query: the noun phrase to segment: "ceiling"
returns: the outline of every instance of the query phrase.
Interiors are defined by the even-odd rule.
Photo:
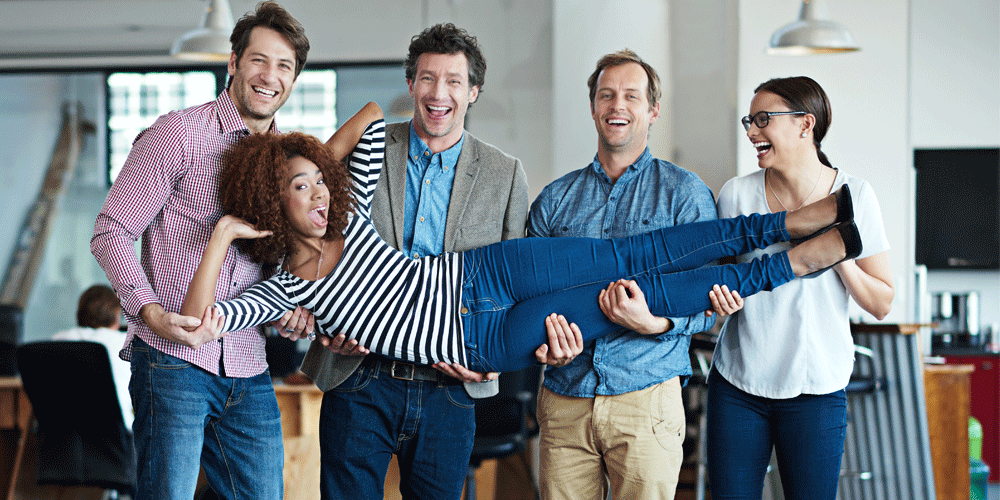
[[[120,62],[123,56],[136,58],[137,63],[169,62],[168,50],[173,40],[185,32],[199,27],[206,4],[203,0],[0,0],[0,68],[14,68],[103,65],[108,59]],[[253,1],[230,0],[234,15],[252,8]]]

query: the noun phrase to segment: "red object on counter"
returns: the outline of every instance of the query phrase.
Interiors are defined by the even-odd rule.
[[[971,391],[970,414],[981,422],[983,433],[983,442],[982,459],[990,468],[988,482],[1000,482],[1000,356],[990,356],[985,354],[972,356],[964,355],[959,356],[953,355],[944,356],[947,364],[963,364],[974,365],[975,369],[970,376]]]

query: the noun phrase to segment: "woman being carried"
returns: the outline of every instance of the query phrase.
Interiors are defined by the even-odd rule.
[[[382,241],[369,220],[370,201],[381,170],[385,131],[379,108],[370,103],[331,138],[332,152],[315,138],[302,134],[252,135],[229,150],[219,196],[228,215],[219,221],[188,291],[181,313],[204,313],[203,329],[210,335],[268,322],[299,305],[313,312],[320,334],[344,333],[378,354],[419,364],[458,363],[476,372],[514,371],[535,363],[534,348],[546,342],[545,316],[555,310],[582,328],[585,341],[622,329],[605,317],[596,304],[599,291],[609,282],[623,277],[637,281],[654,315],[686,316],[712,308],[708,293],[713,284],[724,284],[744,297],[823,270],[861,251],[848,191],[839,192],[792,214],[755,215],[672,227],[632,237],[609,240],[581,238],[526,238],[505,241],[469,251],[412,259]],[[226,248],[236,239],[255,260],[283,263],[281,271],[233,300],[211,304]],[[809,240],[786,252],[737,265],[698,267],[723,257],[794,239]],[[356,144],[346,169],[336,159],[348,144]]]

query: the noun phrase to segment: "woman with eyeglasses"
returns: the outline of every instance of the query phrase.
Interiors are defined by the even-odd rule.
[[[785,499],[835,499],[846,430],[846,386],[852,373],[854,353],[848,318],[849,297],[879,320],[888,314],[894,294],[881,211],[870,184],[833,166],[820,148],[831,122],[831,106],[821,86],[808,77],[771,79],[756,88],[748,116],[741,119],[757,155],[760,171],[728,181],[720,191],[718,203],[719,218],[755,213],[794,212],[846,185],[852,194],[856,220],[864,250],[857,258],[839,263],[834,270],[814,280],[797,280],[774,291],[745,298],[744,308],[726,319],[715,350],[709,382],[708,417],[708,458],[712,499],[760,499],[772,448],[776,453]],[[789,243],[780,243],[736,258],[740,261],[789,249]]]

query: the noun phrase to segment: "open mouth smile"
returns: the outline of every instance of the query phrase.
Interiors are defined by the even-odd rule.
[[[428,116],[434,119],[441,119],[445,117],[452,111],[451,107],[444,106],[430,105],[426,105],[425,108],[428,114]]]
[[[328,223],[326,210],[328,206],[322,205],[312,210],[307,213],[307,217],[315,224],[319,227],[326,227]]]
[[[769,151],[771,150],[772,146],[769,142],[762,141],[760,142],[754,142],[753,145],[758,152],[757,157],[759,158],[765,155]]]
[[[252,90],[259,95],[270,98],[276,96],[278,92],[275,90],[268,89],[261,87],[256,86],[252,86]]]

